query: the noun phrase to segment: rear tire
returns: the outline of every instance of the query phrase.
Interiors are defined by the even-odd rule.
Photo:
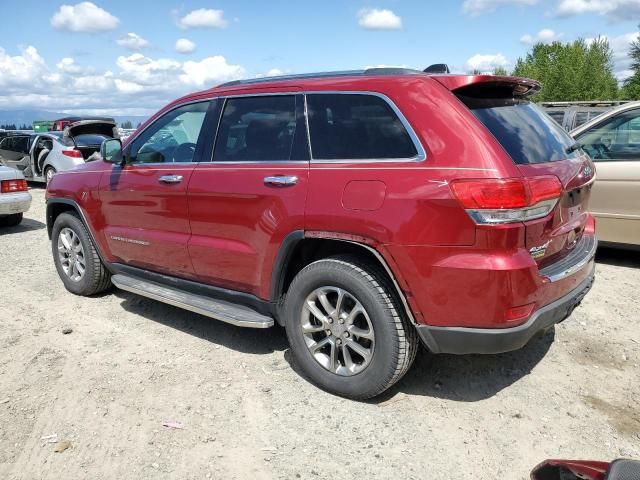
[[[110,274],[100,259],[94,244],[84,224],[76,214],[66,212],[59,215],[56,219],[53,226],[51,247],[55,265],[59,275],[67,290],[77,295],[88,296],[104,291],[111,287]]]
[[[8,215],[4,217],[0,217],[0,225],[9,227],[13,227],[18,225],[22,222],[23,218],[23,213],[17,213],[19,214],[14,214]]]
[[[44,174],[46,185],[48,186],[52,178],[57,172],[55,168],[50,166],[45,168]]]
[[[362,400],[379,395],[403,377],[415,359],[419,342],[415,328],[407,318],[387,276],[378,266],[351,255],[342,255],[316,261],[302,269],[293,280],[285,299],[285,326],[294,359],[304,375],[322,389],[344,397]]]

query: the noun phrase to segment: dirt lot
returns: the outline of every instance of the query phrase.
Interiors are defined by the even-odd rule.
[[[328,395],[303,380],[291,367],[284,332],[276,328],[265,331],[241,329],[117,290],[94,298],[77,297],[65,291],[53,266],[44,220],[44,189],[33,188],[34,203],[22,226],[0,231],[0,479],[76,479],[335,478],[524,479],[535,464],[546,457],[609,459],[620,456],[640,457],[640,297],[640,254],[604,250],[599,253],[595,288],[573,315],[554,331],[517,352],[495,356],[432,356],[422,351],[410,373],[384,397],[364,404]],[[56,454],[56,445],[40,438],[56,434],[59,441],[71,441],[71,448]],[[183,430],[163,427],[165,421],[182,422]],[[64,326],[74,331],[64,336]]]

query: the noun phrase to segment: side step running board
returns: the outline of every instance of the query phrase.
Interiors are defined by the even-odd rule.
[[[123,274],[116,274],[111,277],[111,281],[118,288],[165,303],[232,324],[240,327],[261,328],[268,328],[274,325],[274,319],[268,316],[263,315],[247,307],[187,292],[174,288]]]

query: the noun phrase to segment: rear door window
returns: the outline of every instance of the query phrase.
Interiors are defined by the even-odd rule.
[[[227,99],[219,126],[213,158],[215,162],[239,161],[244,162],[267,161],[287,161],[291,159],[296,127],[296,95],[278,95],[276,96],[260,96],[231,98]]]
[[[532,164],[543,163],[573,158],[581,155],[578,150],[567,153],[568,148],[575,143],[568,133],[533,103],[525,100],[509,98],[505,99],[492,99],[458,96],[462,101],[495,137],[516,164]]]
[[[312,158],[316,160],[342,160],[409,159],[418,156],[416,147],[402,122],[387,102],[382,98],[369,94],[307,94],[307,102]]]

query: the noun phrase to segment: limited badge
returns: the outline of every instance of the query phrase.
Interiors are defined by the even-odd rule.
[[[544,257],[547,247],[551,242],[550,240],[545,243],[545,244],[531,248],[529,251],[533,259],[538,259]]]

